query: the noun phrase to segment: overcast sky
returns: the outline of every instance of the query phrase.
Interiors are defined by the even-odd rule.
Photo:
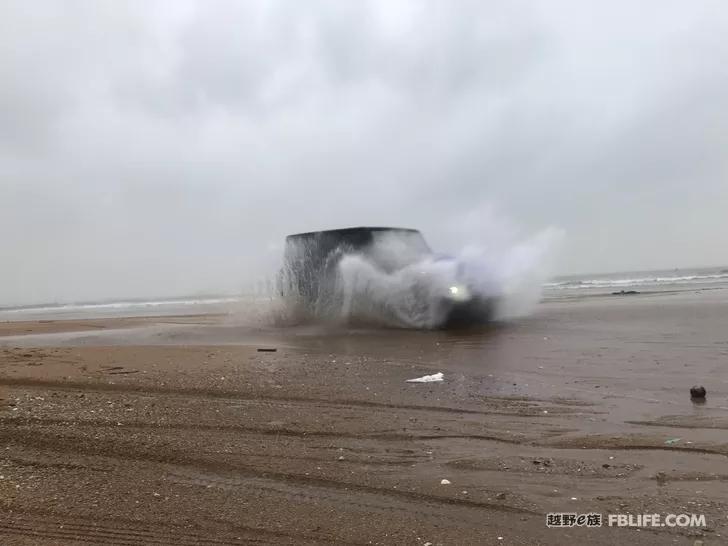
[[[36,302],[237,290],[279,252],[281,237],[290,232],[355,225],[390,224],[421,228],[434,247],[452,251],[460,244],[451,227],[467,217],[471,238],[496,236],[493,217],[506,218],[512,234],[527,236],[553,226],[566,233],[556,267],[559,273],[682,267],[728,264],[728,7],[724,1],[410,1],[121,1],[3,1],[0,6],[0,305]]]

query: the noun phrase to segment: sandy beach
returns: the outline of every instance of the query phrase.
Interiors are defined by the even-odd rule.
[[[0,534],[2,544],[409,544],[414,545],[525,544],[725,544],[728,539],[728,437],[728,293],[720,291],[604,297],[542,303],[533,316],[476,331],[451,333],[390,330],[351,330],[317,327],[277,328],[245,326],[234,315],[53,320],[0,323],[0,501],[3,513]],[[547,512],[618,514],[705,514],[707,528],[546,527]],[[694,384],[706,385],[707,403],[692,404],[688,390]],[[445,378],[439,383],[409,383],[405,380],[441,371]]]

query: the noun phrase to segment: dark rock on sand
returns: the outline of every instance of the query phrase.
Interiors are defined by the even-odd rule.
[[[700,400],[704,400],[706,396],[706,389],[702,386],[693,386],[690,390],[691,399]]]

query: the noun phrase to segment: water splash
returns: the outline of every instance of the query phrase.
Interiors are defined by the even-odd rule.
[[[451,308],[444,295],[461,285],[478,298],[494,302],[492,319],[505,320],[528,314],[540,299],[542,286],[549,274],[549,257],[561,236],[560,232],[550,229],[512,244],[498,243],[468,244],[457,252],[448,256],[431,253],[412,252],[412,246],[399,235],[388,235],[380,238],[364,253],[357,251],[340,251],[327,257],[332,265],[322,269],[330,272],[329,288],[318,292],[313,305],[301,305],[300,298],[285,296],[282,305],[276,306],[278,323],[297,323],[312,319],[330,322],[363,323],[372,325],[426,329],[435,328],[443,324]]]
[[[448,310],[442,303],[442,296],[455,286],[464,285],[476,296],[495,301],[494,320],[506,320],[529,314],[540,300],[542,286],[549,275],[549,257],[560,236],[556,231],[548,230],[497,253],[487,251],[481,247],[469,245],[452,257],[446,259],[428,257],[391,273],[383,271],[364,255],[346,256],[339,264],[339,276],[344,297],[340,317],[351,319],[364,319],[370,322],[382,321],[389,325],[419,328],[433,328],[442,323]]]

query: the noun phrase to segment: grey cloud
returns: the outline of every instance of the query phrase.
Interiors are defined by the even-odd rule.
[[[0,226],[4,234],[0,304],[238,290],[263,272],[286,232],[358,224],[395,224],[421,227],[434,243],[453,250],[462,242],[452,225],[470,226],[470,237],[496,237],[490,211],[502,211],[522,235],[555,225],[567,232],[559,268],[561,272],[685,266],[728,262],[724,214],[719,205],[727,199],[725,137],[728,132],[728,11],[721,2],[612,2],[607,4],[515,2],[199,2],[188,0],[144,2],[4,2],[0,11]]]

